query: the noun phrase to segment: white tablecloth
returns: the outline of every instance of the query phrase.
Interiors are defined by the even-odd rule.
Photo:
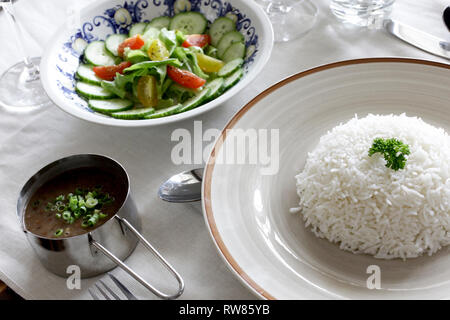
[[[28,113],[15,113],[0,109],[0,278],[25,299],[90,299],[87,290],[98,278],[82,280],[82,290],[68,290],[64,279],[49,273],[39,263],[19,226],[15,209],[18,192],[26,180],[40,168],[58,158],[77,153],[97,153],[111,156],[123,164],[131,176],[132,188],[143,222],[143,233],[177,269],[185,279],[186,289],[181,299],[251,299],[255,297],[233,276],[219,256],[204,224],[200,204],[169,204],[158,199],[156,194],[159,184],[172,174],[192,168],[188,166],[175,166],[170,160],[171,151],[176,142],[171,142],[171,132],[177,128],[193,129],[193,119],[163,127],[132,129],[111,128],[88,123],[70,116],[52,105],[43,109]],[[289,75],[319,65],[341,60],[369,57],[398,56],[419,58],[447,62],[412,47],[380,30],[372,30],[344,26],[333,17],[328,8],[328,0],[316,0],[320,11],[317,23],[312,31],[303,38],[288,43],[276,44],[268,64],[252,84],[224,105],[196,119],[203,121],[203,128],[223,128],[229,118],[254,96],[272,84]],[[25,45],[31,56],[40,56],[55,30],[64,22],[67,9],[74,1],[64,0],[21,0],[16,3],[17,18],[21,22],[27,41]],[[444,0],[397,0],[393,13],[398,19],[441,37],[450,37],[442,22],[441,13],[448,3]],[[150,254],[139,246],[127,261],[132,267],[156,284],[168,290],[175,290],[176,284],[168,279]],[[4,13],[0,12],[0,30],[1,48],[0,73],[20,59]],[[113,272],[139,297],[145,299],[156,299],[121,270],[117,269]],[[81,7],[90,0],[77,1]]]

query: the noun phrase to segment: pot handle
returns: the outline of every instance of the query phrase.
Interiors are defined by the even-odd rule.
[[[97,248],[99,250],[106,256],[136,280],[149,290],[159,297],[163,299],[176,299],[183,293],[184,289],[184,281],[178,273],[162,256],[135,228],[129,223],[126,219],[115,216],[115,218],[119,220],[119,222],[124,224],[138,239],[150,252],[152,252],[165,267],[176,279],[179,285],[178,292],[172,295],[166,294],[160,291],[146,281],[123,262],[98,242],[90,236],[89,237],[90,244]]]

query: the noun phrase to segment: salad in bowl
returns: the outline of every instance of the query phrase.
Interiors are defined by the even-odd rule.
[[[42,60],[41,69],[44,87],[49,96],[59,107],[73,115],[86,120],[107,125],[124,126],[147,126],[173,122],[192,117],[218,106],[247,85],[257,74],[268,60],[272,47],[273,33],[267,18],[256,4],[245,1],[188,1],[184,0],[168,1],[141,1],[110,1],[88,7],[81,12],[82,28],[58,31]]]

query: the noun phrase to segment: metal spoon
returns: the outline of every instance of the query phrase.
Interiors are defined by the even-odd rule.
[[[201,200],[201,187],[203,175],[203,168],[200,168],[192,170],[183,172],[175,175],[170,178],[159,187],[158,195],[162,200],[170,202],[180,203],[197,201]]]
[[[449,31],[450,31],[450,6],[449,6],[444,10],[443,15],[443,20]]]

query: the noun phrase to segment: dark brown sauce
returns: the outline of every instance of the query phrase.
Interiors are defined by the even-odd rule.
[[[31,233],[48,238],[65,238],[87,233],[99,227],[111,218],[120,208],[127,194],[127,189],[125,184],[116,177],[107,172],[97,168],[81,168],[68,171],[50,180],[40,187],[33,195],[27,205],[25,212],[24,221],[26,229]],[[83,218],[79,218],[70,224],[60,218],[56,218],[56,212],[48,210],[47,206],[48,202],[54,201],[60,194],[67,195],[74,192],[78,188],[92,190],[100,185],[102,186],[101,190],[105,193],[109,193],[115,199],[112,203],[105,205],[101,208],[102,213],[107,214],[106,218],[98,220],[97,224],[91,227],[82,227]],[[59,228],[64,230],[60,236],[56,236],[55,233]]]

